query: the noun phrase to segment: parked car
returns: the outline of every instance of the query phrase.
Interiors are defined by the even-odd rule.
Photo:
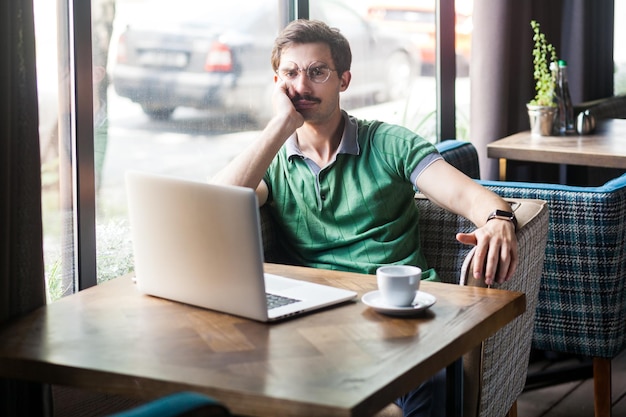
[[[119,39],[116,62],[112,68],[112,83],[117,94],[128,98],[141,105],[143,111],[153,119],[167,119],[177,107],[181,106],[250,115],[259,122],[267,120],[271,114],[270,98],[273,82],[270,55],[274,40],[279,31],[279,14],[276,0],[232,0],[221,2],[195,0],[187,4],[183,1],[163,3],[175,6],[174,10],[161,9],[163,20],[151,13],[149,22],[130,23]],[[351,87],[341,96],[344,103],[379,102],[398,99],[406,96],[417,65],[412,58],[416,52],[409,49],[415,46],[401,34],[396,35],[377,29],[351,8],[334,0],[311,1],[310,17],[322,20],[341,30],[351,43],[353,58]]]
[[[421,62],[421,75],[433,75],[436,62],[436,23],[435,4],[434,0],[419,1],[415,0],[410,2],[390,2],[370,5],[367,10],[367,20],[378,27],[396,33],[401,32],[407,34],[419,51],[417,61]],[[455,45],[458,76],[467,76],[469,72],[472,26],[471,12],[457,10],[455,17]]]

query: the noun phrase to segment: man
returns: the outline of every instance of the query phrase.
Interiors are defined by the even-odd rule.
[[[339,96],[349,87],[351,56],[349,42],[337,31],[318,21],[298,20],[290,23],[276,39],[271,59],[276,76],[273,98],[274,115],[256,141],[216,176],[212,181],[255,188],[260,206],[268,203],[278,222],[287,255],[296,262],[314,267],[373,273],[382,263],[412,264],[428,269],[419,247],[418,212],[412,199],[416,188],[437,204],[472,221],[478,227],[474,232],[455,236],[460,242],[477,246],[473,273],[476,278],[484,277],[486,284],[507,281],[518,264],[514,217],[508,204],[497,195],[479,185],[443,160],[433,145],[405,128],[385,123],[357,120],[341,110]],[[407,416],[429,416],[432,405],[432,385],[427,383],[396,402]]]

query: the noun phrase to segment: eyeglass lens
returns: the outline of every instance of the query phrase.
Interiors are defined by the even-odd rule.
[[[327,81],[332,71],[326,64],[318,62],[314,62],[305,69],[301,69],[294,65],[293,67],[280,68],[277,72],[280,78],[286,81],[294,81],[298,77],[300,73],[306,73],[306,75],[313,83],[323,83]]]

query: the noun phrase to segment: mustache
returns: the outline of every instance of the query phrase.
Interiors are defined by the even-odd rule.
[[[322,101],[320,99],[310,95],[302,95],[298,94],[291,98],[292,103],[296,104],[297,102],[302,101],[307,101],[316,102],[318,103]]]

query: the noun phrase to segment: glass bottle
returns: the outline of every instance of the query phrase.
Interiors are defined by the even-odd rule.
[[[575,126],[574,111],[569,90],[567,68],[567,62],[564,60],[559,60],[558,64],[552,63],[551,68],[555,75],[556,79],[555,92],[554,90],[555,99],[558,109],[553,131],[557,134],[562,135],[574,133],[576,132]]]

